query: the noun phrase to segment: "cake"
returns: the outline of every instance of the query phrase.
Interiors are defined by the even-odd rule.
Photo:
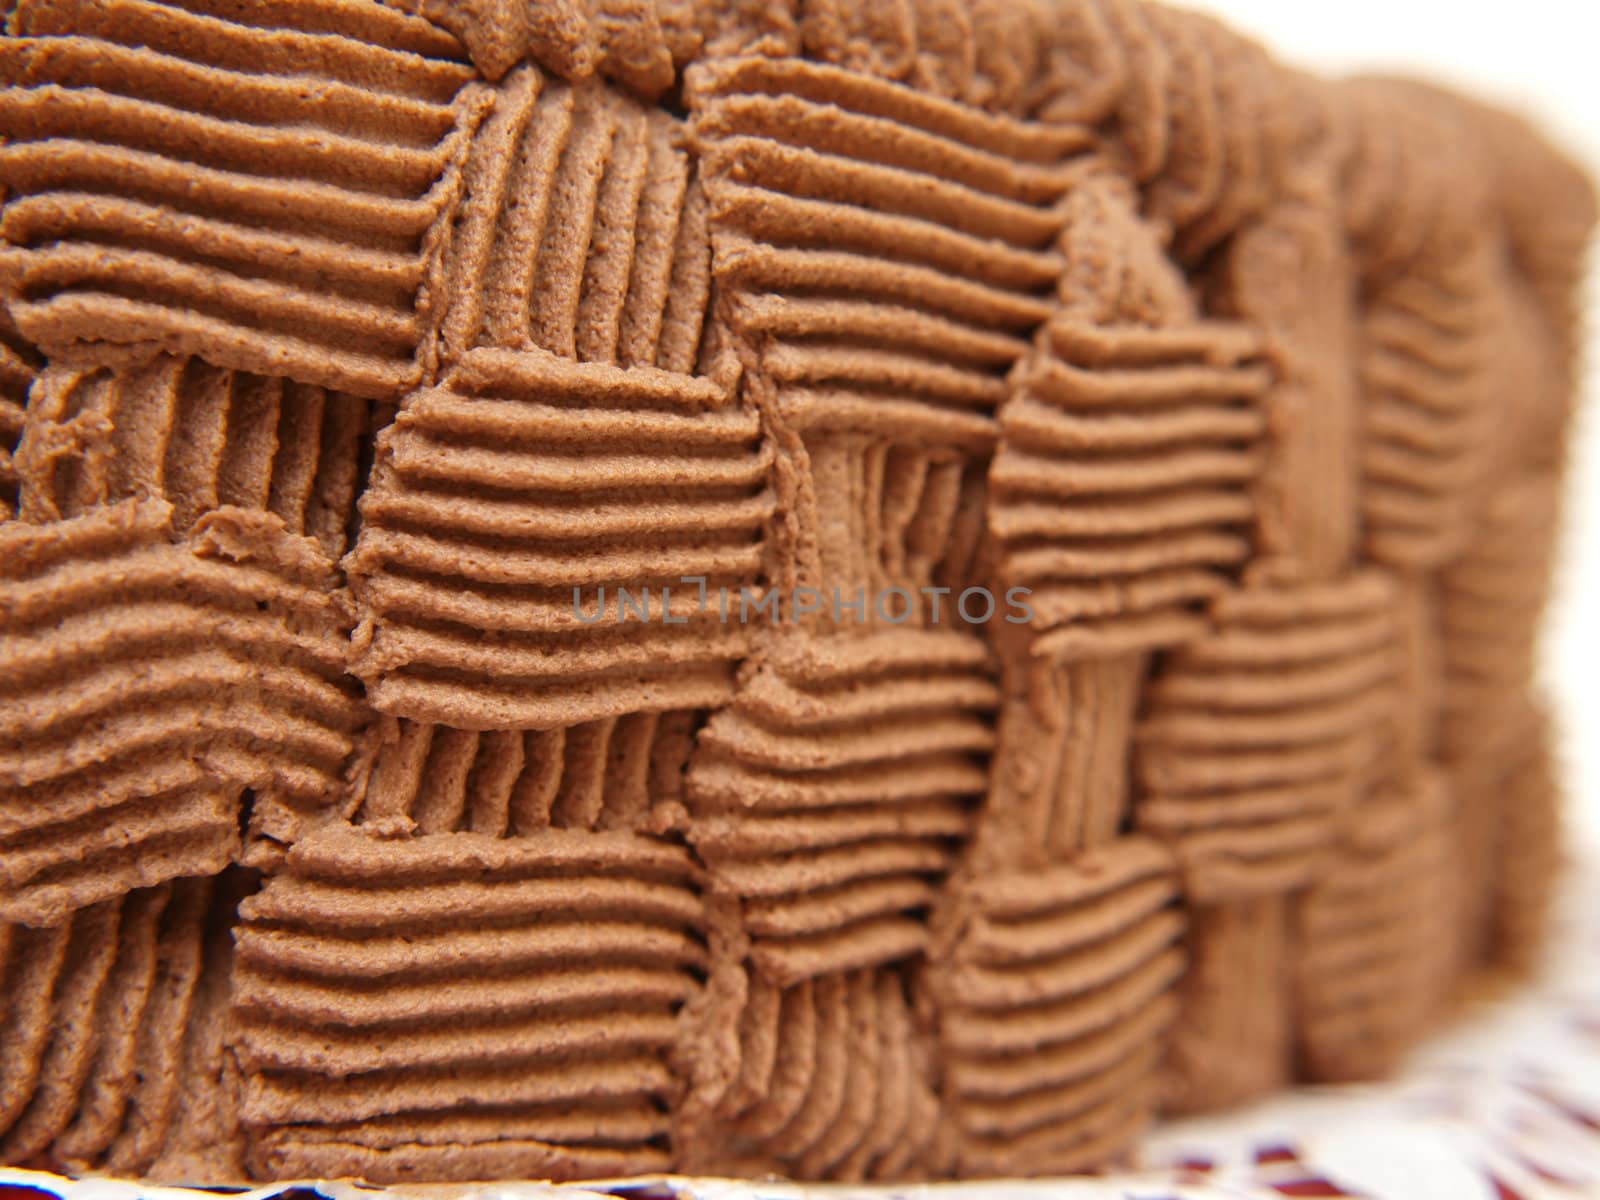
[[[1244,1102],[1291,1083],[1380,1077],[1481,978],[1530,968],[1561,855],[1547,718],[1530,682],[1574,387],[1577,283],[1595,206],[1584,176],[1517,119],[1419,83],[1308,78],[1202,16],[1124,0],[8,0],[0,74],[0,1162],[202,1184],[350,1175],[376,1181],[589,1178],[668,1172],[876,1181],[1073,1173],[1125,1163],[1152,1120]]]

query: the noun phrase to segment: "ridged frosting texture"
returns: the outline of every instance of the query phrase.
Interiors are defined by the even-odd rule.
[[[381,7],[351,4],[284,13],[282,28],[264,28],[229,11],[130,1],[106,5],[42,3],[15,6],[3,59],[6,207],[6,272],[17,295],[10,310],[24,336],[54,356],[95,361],[147,355],[153,347],[214,362],[383,397],[418,382],[415,352],[428,320],[431,279],[438,269],[441,226],[459,193],[461,158],[486,100],[454,38]]]
[[[699,1173],[878,1182],[1071,1173],[1123,1163],[1153,1119],[1248,1101],[1289,1082],[1367,1079],[1387,1071],[1485,977],[1532,969],[1561,856],[1557,775],[1533,671],[1573,400],[1580,260],[1596,213],[1588,181],[1517,119],[1416,83],[1307,78],[1206,18],[1130,0],[13,0],[0,51],[0,1162],[200,1184],[357,1175],[379,1183]]]

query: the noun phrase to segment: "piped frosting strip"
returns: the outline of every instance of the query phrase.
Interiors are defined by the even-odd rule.
[[[998,543],[998,572],[1006,584],[1030,589],[1034,656],[1065,661],[1135,654],[1186,640],[1197,633],[1202,604],[1232,587],[1253,550],[1254,495],[1267,429],[1261,401],[1273,376],[1260,338],[1244,323],[1198,318],[1182,278],[1161,252],[1154,226],[1139,216],[1124,182],[1098,170],[1086,173],[1062,202],[1060,306],[1011,378],[1008,399],[999,414],[1000,443],[990,465],[988,527]]]
[[[1002,374],[1026,350],[1026,334],[1045,318],[1060,262],[1051,244],[1060,224],[1051,207],[1068,185],[1071,157],[1090,146],[1082,131],[1029,125],[934,100],[902,85],[817,63],[754,57],[697,64],[686,82],[695,99],[694,129],[715,230],[716,277],[738,293],[731,324],[761,351],[761,369],[776,390],[777,415],[797,433],[850,431],[984,451],[995,442],[994,411],[1006,395]]]
[[[1366,418],[1367,440],[1363,464],[1366,483],[1363,494],[1369,553],[1379,561],[1430,566],[1449,560],[1470,536],[1470,494],[1483,475],[1486,437],[1485,375],[1470,358],[1485,353],[1486,342],[1472,333],[1479,320],[1472,310],[1485,302],[1481,292],[1464,287],[1460,296],[1421,294],[1421,286],[1411,281],[1394,287],[1395,296],[1375,303],[1365,316],[1363,331],[1368,348],[1361,365],[1370,407]]]
[[[963,899],[972,915],[950,944],[937,949],[927,984],[940,1003],[945,1102],[957,1132],[959,1169],[963,1175],[999,1176],[1021,1170],[1069,1173],[1113,1155],[1148,1121],[1156,1106],[1165,1035],[1178,1010],[1175,987],[1185,965],[1180,943],[1185,929],[1176,864],[1170,851],[1146,837],[1125,837],[1083,852],[1068,864],[1032,871],[1000,872],[964,883]]]
[[[686,783],[690,842],[717,882],[741,899],[754,971],[778,984],[909,957],[926,946],[925,912],[970,825],[969,800],[982,792],[993,733],[984,720],[999,698],[983,671],[983,643],[953,632],[925,633],[794,640],[750,673],[734,702],[713,715],[700,733]]]
[[[410,396],[392,430],[380,441],[378,473],[363,505],[364,533],[346,566],[363,621],[355,667],[379,711],[467,728],[548,728],[640,711],[710,706],[726,699],[733,665],[749,643],[745,624],[719,619],[718,590],[752,588],[761,564],[760,527],[772,510],[759,422],[729,402],[726,384],[651,368],[577,364],[537,350],[512,352],[485,348],[468,352],[453,376],[455,388]]]
[[[172,505],[174,531],[187,534],[206,513],[227,505],[279,518],[288,533],[316,539],[331,564],[345,551],[375,415],[369,402],[314,386],[213,367],[201,360],[161,355],[144,365],[122,368],[48,367],[35,389],[16,463],[21,483],[20,517],[38,524],[82,515],[101,505],[162,496]]]
[[[1144,793],[1134,810],[1140,827],[1176,841],[1192,894],[1217,899],[1288,890],[1310,881],[1330,843],[1338,819],[1372,783],[1397,709],[1398,634],[1391,583],[1381,573],[1364,573],[1330,584],[1242,590],[1220,598],[1212,606],[1213,631],[1175,650],[1149,687],[1147,712],[1136,734],[1135,771]]]
[[[396,397],[419,377],[414,357],[428,319],[426,282],[437,269],[441,219],[455,198],[461,158],[486,101],[448,38],[411,28],[401,49],[363,39],[397,33],[350,4],[329,29],[246,24],[194,6],[134,0],[104,5],[32,1],[18,6],[1,52],[0,165],[10,191],[0,222],[6,249],[0,263],[17,328],[54,358],[102,363],[163,351],[201,356],[214,365],[288,378],[375,398]]]
[[[1,531],[0,604],[6,700],[0,706],[10,751],[0,757],[4,802],[0,807],[0,906],[10,920],[56,921],[70,909],[174,876],[217,871],[238,852],[241,795],[251,788],[265,801],[257,818],[288,838],[298,814],[326,808],[342,791],[342,771],[363,718],[342,662],[343,612],[330,592],[330,566],[317,543],[287,534],[279,517],[225,507],[200,518],[186,543],[173,541],[171,506],[162,500],[129,500],[48,525],[8,524]]]
[[[1422,776],[1410,792],[1383,790],[1368,799],[1350,822],[1351,831],[1316,882],[1298,899],[1294,916],[1298,940],[1295,1028],[1307,1072],[1318,1080],[1364,1079],[1388,1072],[1438,1014],[1456,964],[1460,882],[1452,868],[1448,797],[1441,774]]]
[[[682,810],[683,772],[692,743],[695,714],[688,712],[657,713],[645,711],[549,730],[472,731],[386,717],[378,725],[379,744],[354,820],[377,831],[430,833],[468,832],[492,836],[526,837],[547,829],[659,829],[673,824]]]
[[[937,1176],[949,1166],[949,1152],[928,1070],[926,1050],[912,1015],[903,970],[890,967],[823,975],[786,987],[755,980],[739,1029],[739,1075],[723,1106],[727,1125],[716,1148],[719,1169],[755,1173],[777,1170],[807,1177],[844,1181]]]
[[[675,1037],[675,1012],[695,991],[705,956],[697,868],[680,846],[634,834],[551,829],[528,839],[501,840],[465,833],[386,842],[353,830],[329,829],[300,841],[261,892],[244,905],[233,1004],[245,1077],[243,1112],[257,1169],[277,1174],[315,1170],[318,1163],[358,1161],[369,1178],[468,1178],[482,1169],[638,1172],[668,1164],[660,1106],[676,1087],[662,1056]]]
[[[1555,561],[1559,483],[1552,473],[1525,474],[1491,489],[1480,505],[1473,545],[1439,574],[1439,612],[1444,690],[1441,699],[1440,751],[1447,762],[1480,760],[1495,747],[1508,747],[1522,726],[1518,718],[1535,677],[1539,618],[1551,585]]]
[[[29,1036],[12,1041],[0,1084],[0,1151],[10,1160],[32,1159],[67,1172],[102,1170],[188,1180],[187,1168],[223,1178],[243,1169],[225,1121],[208,1144],[196,1139],[209,1114],[226,1109],[228,1083],[212,1019],[229,973],[228,934],[232,907],[245,880],[229,875],[222,881],[185,878],[80,908],[63,924],[45,930],[3,925],[5,1011],[9,1020],[28,1020]]]

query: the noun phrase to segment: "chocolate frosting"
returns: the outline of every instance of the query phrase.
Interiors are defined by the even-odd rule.
[[[196,1183],[358,1175],[378,1182],[597,1177],[676,1171],[878,1181],[1067,1173],[1117,1165],[1157,1117],[1244,1102],[1289,1082],[1364,1079],[1386,1072],[1483,975],[1532,967],[1560,858],[1558,795],[1533,670],[1574,388],[1579,272],[1596,205],[1583,175],[1516,118],[1416,83],[1308,78],[1202,16],[1122,0],[12,0],[0,46],[0,1162]]]

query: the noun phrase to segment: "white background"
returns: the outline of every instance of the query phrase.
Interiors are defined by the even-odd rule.
[[[1371,70],[1419,75],[1498,101],[1537,119],[1564,149],[1584,161],[1591,175],[1600,180],[1600,6],[1595,0],[1343,0],[1314,4],[1299,0],[1189,0],[1185,7],[1210,12],[1243,33],[1254,36],[1284,60],[1332,74]],[[1557,593],[1544,638],[1544,674],[1559,708],[1572,828],[1589,849],[1600,854],[1600,343],[1600,284],[1596,256],[1591,253],[1585,397],[1574,440]]]

